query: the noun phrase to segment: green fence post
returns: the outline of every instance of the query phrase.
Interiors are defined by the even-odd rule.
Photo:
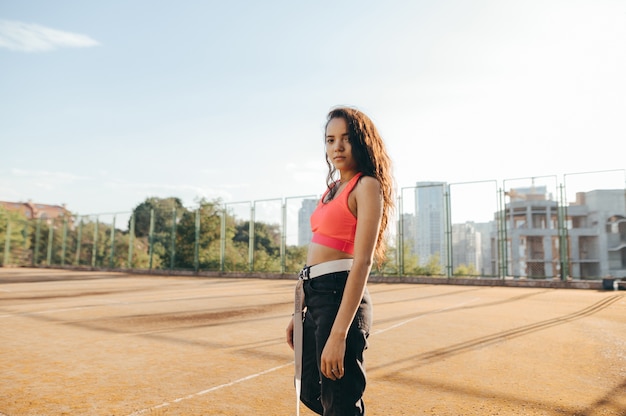
[[[255,225],[255,202],[251,206],[249,226],[249,271],[253,273],[254,267],[254,237],[255,229],[254,231]]]
[[[154,229],[154,209],[151,209],[150,212],[149,238],[149,269],[151,272],[153,265],[153,251],[154,235],[153,237]]]
[[[115,238],[115,229],[116,217],[114,214],[113,219],[113,221],[110,234],[110,239],[111,243],[110,247],[110,251],[109,268],[113,268],[114,262],[114,258],[115,244],[114,246]]]
[[[282,204],[282,223],[280,252],[281,262],[281,273],[284,274],[286,267],[286,235],[287,229],[286,231],[287,223],[287,203],[285,198]]]
[[[397,275],[401,277],[404,273],[404,221],[403,194],[404,188],[401,188],[400,195],[398,196],[399,218],[399,223],[398,227],[399,229],[397,239],[397,254],[396,252],[397,260]]]
[[[225,271],[225,263],[226,241],[226,225],[227,209],[225,204],[224,206],[221,218],[220,241],[220,271],[223,272]]]
[[[49,226],[48,238],[47,251],[46,263],[49,267],[51,264],[52,251],[53,239],[53,227],[51,223]]]
[[[133,250],[135,231],[135,218],[134,213],[130,216],[129,238],[128,259],[127,263],[127,267],[131,269],[133,268],[133,264],[132,260],[133,256]]]
[[[7,218],[7,223],[5,239],[4,252],[3,262],[3,266],[7,266],[9,264],[10,248],[11,225],[11,222],[9,218]]]
[[[67,217],[63,216],[63,224],[62,245],[62,250],[61,265],[64,266],[65,264],[66,251],[67,239]]]
[[[502,227],[501,250],[502,269],[503,281],[509,274],[508,247],[508,223],[509,219],[507,217],[505,196],[506,198],[506,189],[503,184],[503,188],[501,191],[501,211],[502,209],[501,217]],[[512,219],[513,212],[511,210],[510,215]]]
[[[33,264],[33,266],[38,264],[39,250],[40,236],[41,222],[41,218],[37,219],[36,227],[35,244],[35,248],[34,255],[32,260]]]
[[[23,227],[21,232],[23,244],[22,247],[23,252],[25,253],[28,251],[30,255],[29,233],[30,223],[29,221],[24,221],[23,223]],[[24,258],[20,259],[20,265],[23,265],[23,259]],[[31,257],[31,261],[32,263],[32,259]]]
[[[80,218],[78,231],[77,236],[77,245],[74,264],[77,266],[80,265],[80,257],[82,238],[82,233],[83,221],[82,217],[78,217]]]
[[[199,267],[199,243],[200,221],[200,210],[199,207],[196,211],[195,224],[195,230],[194,253],[194,271],[198,273]]]
[[[173,214],[172,224],[171,237],[171,243],[170,252],[171,250],[170,259],[170,270],[173,270],[174,268],[176,249],[176,230],[177,226],[176,221],[177,215],[176,208],[173,208],[172,212]]]
[[[558,212],[559,241],[561,273],[561,280],[566,281],[569,274],[568,237],[567,224],[566,197],[564,185],[560,184],[560,200]]]
[[[500,188],[497,195],[498,203],[498,208],[496,216],[496,231],[497,239],[496,244],[497,248],[496,257],[499,278],[503,280],[505,279],[506,275],[504,264],[505,264],[505,257],[504,253],[506,242],[505,236],[506,218],[505,218],[504,190]]]
[[[451,205],[450,201],[451,197],[450,192],[450,185],[445,183],[444,188],[444,211],[445,215],[444,222],[444,230],[446,249],[446,275],[448,278],[453,277],[454,273],[453,266],[453,255],[452,232],[451,209]]]
[[[92,267],[95,267],[96,265],[97,250],[98,234],[99,217],[96,217],[96,221],[94,229],[93,243],[92,252],[92,256],[91,263]]]

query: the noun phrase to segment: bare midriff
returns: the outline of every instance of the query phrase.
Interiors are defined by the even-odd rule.
[[[342,251],[325,246],[315,243],[311,242],[308,247],[307,260],[306,266],[310,266],[333,260],[348,259],[353,258],[353,255]]]

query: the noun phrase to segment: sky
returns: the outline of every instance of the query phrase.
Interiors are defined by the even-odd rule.
[[[350,105],[367,113],[377,125],[392,159],[398,192],[421,181],[470,182],[495,181],[498,188],[512,178],[555,177],[558,184],[570,173],[617,170],[617,187],[625,185],[626,149],[626,3],[622,0],[470,0],[227,1],[199,0],[167,1],[0,0],[0,200],[65,205],[73,213],[88,214],[130,211],[148,197],[178,197],[189,207],[202,198],[230,203],[319,195],[324,191],[326,172],[323,141],[325,116],[334,105]]]

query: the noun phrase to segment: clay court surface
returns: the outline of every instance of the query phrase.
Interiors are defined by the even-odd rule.
[[[0,269],[0,415],[295,415],[292,353],[284,340],[284,329],[291,315],[294,280],[151,276],[38,269]],[[369,381],[365,399],[369,415],[626,415],[626,297],[619,291],[370,283],[375,309],[375,322],[366,359]],[[301,406],[302,416],[314,414]]]

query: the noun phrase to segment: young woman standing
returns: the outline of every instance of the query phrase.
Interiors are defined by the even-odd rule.
[[[296,390],[300,400],[313,411],[324,416],[364,415],[363,395],[366,379],[363,357],[372,320],[372,306],[366,283],[374,261],[380,264],[384,260],[385,246],[384,237],[393,206],[393,183],[390,160],[382,140],[373,122],[362,111],[341,106],[329,112],[325,129],[326,161],[328,165],[327,189],[311,217],[313,236],[307,255],[307,266],[301,271],[296,291],[296,304],[295,313],[287,328],[287,342],[296,351]]]

